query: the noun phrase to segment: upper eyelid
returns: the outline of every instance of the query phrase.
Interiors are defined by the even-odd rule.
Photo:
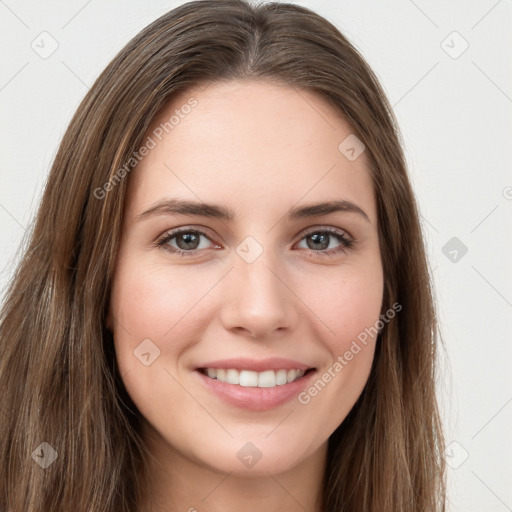
[[[209,234],[211,230],[203,226],[196,226],[193,225],[189,226],[183,226],[171,229],[166,231],[156,239],[158,241],[166,239],[171,240],[181,233],[192,232],[197,232],[201,235],[206,237],[214,244],[216,243]],[[302,240],[306,236],[313,233],[325,231],[330,232],[331,236],[337,234],[340,236],[346,236],[350,241],[355,241],[354,237],[345,229],[332,226],[323,226],[312,226],[301,230],[299,234],[301,237],[296,243]]]
[[[302,237],[307,236],[308,234],[325,231],[329,232],[331,234],[345,235],[352,240],[354,240],[354,238],[346,229],[329,226],[322,226],[318,227],[306,228],[305,230],[301,231]]]

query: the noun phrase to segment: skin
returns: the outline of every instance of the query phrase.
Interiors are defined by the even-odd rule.
[[[329,435],[340,425],[364,389],[374,355],[374,338],[305,406],[295,399],[268,411],[249,411],[227,404],[206,388],[194,372],[199,362],[241,356],[257,359],[283,357],[306,362],[322,375],[347,351],[360,332],[377,322],[382,306],[383,276],[379,247],[376,202],[365,154],[350,162],[337,148],[353,130],[323,99],[313,93],[265,81],[229,81],[194,87],[176,95],[156,119],[147,134],[193,97],[198,102],[137,166],[130,176],[121,238],[107,324],[114,334],[116,355],[126,389],[144,418],[143,436],[153,456],[142,510],[255,511],[318,511]],[[235,211],[235,218],[229,221],[193,215],[161,214],[138,220],[138,216],[164,197],[220,204]],[[290,220],[285,217],[291,207],[342,199],[356,203],[369,218],[352,212],[336,212],[316,217]],[[178,236],[159,248],[154,242],[167,232],[180,227],[206,229],[195,256],[174,254],[164,247],[180,248]],[[327,237],[328,247],[311,244],[311,235],[332,227],[356,242],[346,250],[335,236]],[[248,235],[254,238],[264,251],[250,264],[235,250]],[[147,338],[160,350],[160,355],[146,367],[133,352]],[[242,464],[236,453],[249,441],[261,452],[261,459],[250,468]],[[321,253],[341,249],[329,256]]]

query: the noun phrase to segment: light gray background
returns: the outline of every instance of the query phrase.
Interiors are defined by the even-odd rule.
[[[399,0],[383,1],[303,0],[294,2],[312,8],[337,25],[361,51],[379,77],[393,105],[402,130],[412,180],[420,205],[446,348],[440,388],[447,435],[449,471],[449,510],[470,512],[512,511],[512,439],[511,333],[512,327],[512,277],[511,273],[512,193],[511,155],[512,127],[512,0],[453,1]],[[36,209],[57,145],[82,97],[109,61],[140,29],[183,1],[89,0],[54,1],[0,0],[0,88],[1,146],[0,167],[1,289],[5,287],[25,230]],[[59,44],[55,52],[43,60],[39,53],[51,50],[52,38]],[[455,246],[445,245],[456,236]]]

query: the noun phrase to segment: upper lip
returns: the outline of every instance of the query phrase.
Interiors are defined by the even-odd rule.
[[[271,358],[259,360],[241,357],[206,362],[195,369],[215,368],[216,369],[234,369],[261,372],[268,370],[278,370],[283,369],[290,370],[292,369],[305,371],[314,367],[294,360],[283,358]]]

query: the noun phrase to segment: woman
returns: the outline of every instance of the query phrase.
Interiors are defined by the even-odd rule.
[[[2,407],[0,509],[9,511],[62,510],[107,511],[200,510],[423,511],[444,511],[443,439],[435,394],[437,328],[422,234],[394,119],[380,85],[362,58],[332,24],[305,8],[277,2],[252,6],[241,0],[192,1],[163,15],[133,39],[98,78],[71,121],[53,165],[26,252],[13,279],[2,312],[0,328]]]

